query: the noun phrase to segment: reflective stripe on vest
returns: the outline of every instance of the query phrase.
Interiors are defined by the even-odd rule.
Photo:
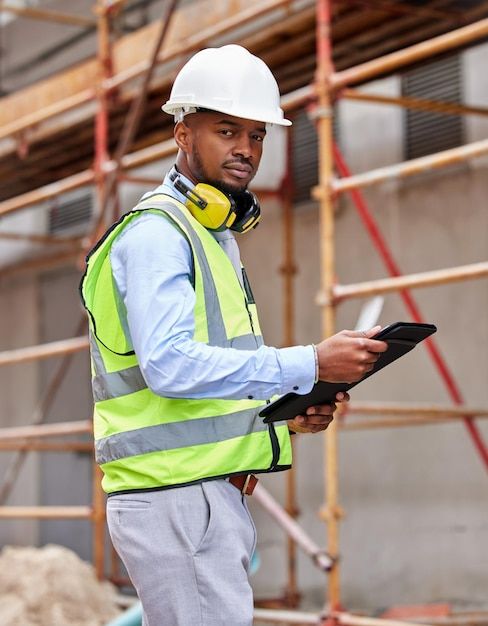
[[[92,379],[92,388],[94,400],[96,402],[102,401],[119,397],[145,389],[147,385],[138,365],[137,365],[114,372],[107,373],[100,352],[98,345],[91,332],[89,338],[95,373]],[[256,347],[256,336],[249,334],[237,337],[231,340],[226,339],[224,347],[231,347],[235,349],[246,350],[254,350]]]
[[[95,446],[97,462],[103,464],[130,456],[216,442],[246,435],[250,432],[267,431],[267,426],[261,419],[257,426],[253,424],[256,419],[256,409],[250,409],[222,416],[166,423],[122,433],[96,441]],[[218,431],[218,439],[214,438]]]
[[[215,346],[222,346],[226,343],[227,338],[214,280],[202,244],[185,215],[178,208],[165,202],[163,210],[172,215],[185,226],[198,260],[202,274],[205,303],[207,313],[208,345]],[[157,208],[157,203],[152,202],[150,208]]]

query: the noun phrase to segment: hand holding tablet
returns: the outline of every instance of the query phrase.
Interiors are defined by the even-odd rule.
[[[436,332],[437,328],[433,325],[402,322],[397,322],[382,329],[372,337],[364,336],[364,342],[348,341],[352,338],[357,339],[360,334],[356,331],[343,331],[326,340],[330,344],[320,354],[319,350],[324,347],[324,341],[317,345],[319,360],[319,378],[328,377],[315,384],[311,392],[304,395],[290,393],[267,405],[259,412],[266,422],[270,422],[293,419],[298,415],[305,414],[307,407],[335,402],[336,393],[348,391],[357,384],[410,351],[420,342]],[[335,353],[331,350],[331,339],[334,341]],[[346,367],[341,376],[340,367],[344,367],[345,362]]]

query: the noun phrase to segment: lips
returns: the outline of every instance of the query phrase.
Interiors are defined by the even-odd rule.
[[[240,179],[250,178],[252,172],[252,168],[249,164],[235,163],[231,163],[224,166],[224,169],[229,172],[233,176]]]

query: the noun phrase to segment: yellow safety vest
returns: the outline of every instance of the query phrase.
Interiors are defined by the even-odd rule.
[[[195,324],[194,341],[225,348],[256,350],[263,343],[255,304],[249,289],[243,290],[230,260],[214,238],[180,202],[161,193],[145,199],[110,228],[87,257],[87,268],[80,286],[83,303],[89,314],[94,410],[95,457],[104,473],[102,486],[107,493],[184,485],[209,479],[251,472],[255,473],[281,471],[291,466],[291,446],[286,423],[265,424],[258,414],[265,402],[251,399],[236,400],[210,399],[177,399],[158,396],[148,388],[139,368],[137,357],[128,341],[120,318],[125,309],[114,284],[110,259],[110,250],[116,238],[129,223],[148,211],[170,221],[188,240],[193,255],[195,300],[194,312]]]

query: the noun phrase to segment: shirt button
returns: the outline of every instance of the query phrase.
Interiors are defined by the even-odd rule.
[[[248,395],[248,399],[251,400],[255,398],[251,395]]]
[[[298,386],[294,386],[293,389],[294,390],[296,391],[300,388]]]

